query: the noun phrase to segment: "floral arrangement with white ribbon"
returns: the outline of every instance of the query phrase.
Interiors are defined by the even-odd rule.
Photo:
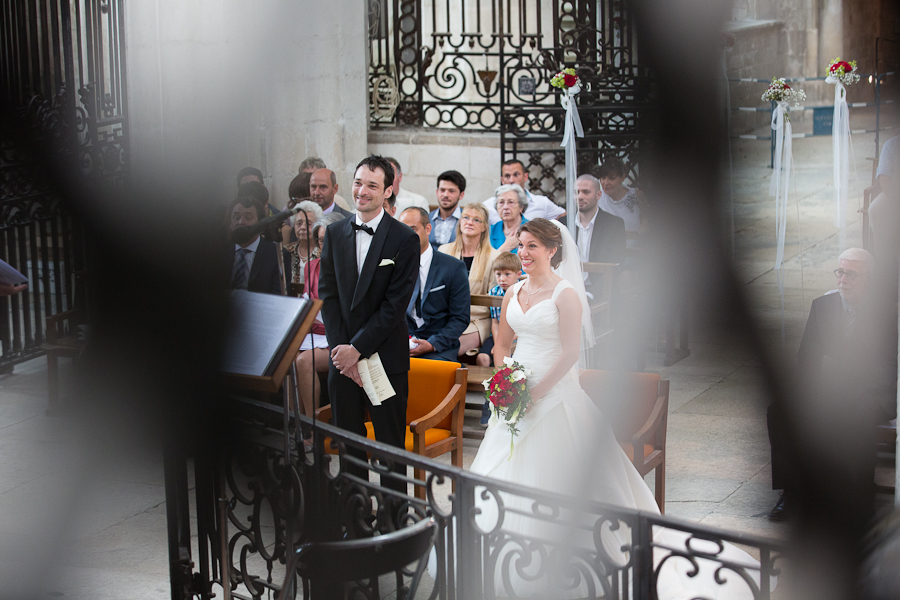
[[[846,249],[847,202],[849,186],[849,167],[852,145],[849,121],[849,108],[847,102],[845,85],[850,85],[858,82],[860,78],[857,72],[857,61],[845,61],[838,57],[830,63],[825,82],[835,85],[835,93],[832,136],[833,140],[833,183],[835,191],[836,212],[835,217],[835,226],[839,228],[839,245],[841,251]]]
[[[556,74],[550,81],[552,86],[561,89],[563,93],[560,100],[562,107],[566,110],[563,141],[560,146],[565,148],[566,198],[566,208],[568,216],[568,227],[571,234],[575,237],[577,202],[575,198],[576,164],[577,166],[575,137],[584,137],[583,127],[578,114],[577,105],[574,96],[580,92],[583,84],[573,68],[567,68]]]

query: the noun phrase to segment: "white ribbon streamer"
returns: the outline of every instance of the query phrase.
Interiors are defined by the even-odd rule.
[[[578,212],[577,202],[575,196],[575,184],[577,176],[576,144],[575,137],[584,137],[583,127],[578,114],[577,105],[574,96],[582,90],[580,84],[576,84],[565,91],[560,100],[562,105],[566,110],[564,136],[561,145],[565,150],[566,196],[566,208],[568,216],[567,222],[569,231],[573,238],[576,236],[576,223]]]
[[[776,142],[774,164],[769,193],[775,198],[777,248],[774,268],[777,272],[783,267],[789,183],[792,163],[792,128],[790,120],[787,114],[787,101],[778,101],[773,113],[771,127],[776,136]]]
[[[836,205],[835,226],[839,228],[839,239],[840,251],[846,250],[847,205],[849,182],[850,139],[849,108],[847,103],[845,87],[839,79],[829,75],[825,82],[835,84],[835,100],[833,118],[833,181]]]
[[[773,174],[770,183],[770,196],[774,196],[776,200],[776,227],[777,245],[775,263],[774,268],[781,301],[781,323],[782,345],[785,340],[784,283],[784,273],[782,269],[784,258],[789,183],[792,164],[792,127],[787,110],[787,101],[778,101],[773,113],[771,127],[776,137],[776,142]]]

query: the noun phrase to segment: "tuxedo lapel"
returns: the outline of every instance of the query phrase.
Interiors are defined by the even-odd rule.
[[[351,306],[351,310],[355,308],[364,298],[380,260],[380,256],[389,230],[392,224],[392,219],[385,213],[379,226],[374,235],[357,282]],[[355,247],[355,234],[353,242],[354,258],[356,254]],[[352,232],[353,230],[348,226]]]

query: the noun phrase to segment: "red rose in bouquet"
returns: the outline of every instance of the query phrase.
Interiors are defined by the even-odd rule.
[[[485,397],[493,406],[495,414],[498,419],[504,419],[511,433],[511,457],[514,441],[514,437],[518,434],[517,423],[524,415],[531,403],[531,395],[526,383],[527,372],[523,366],[508,358],[504,358],[505,367],[501,368],[489,379],[483,382],[485,389]]]
[[[564,77],[564,81],[566,86],[569,87],[573,87],[577,82],[577,78],[575,75],[571,74],[566,74]]]

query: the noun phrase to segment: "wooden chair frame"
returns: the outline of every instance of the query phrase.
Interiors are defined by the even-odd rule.
[[[623,449],[630,447],[631,451],[631,461],[642,478],[655,469],[655,483],[654,496],[661,513],[665,514],[665,467],[667,422],[669,398],[669,381],[665,379],[659,379],[656,397],[647,418],[636,432],[622,431],[613,431]],[[648,445],[652,447],[652,451],[645,456],[645,449]],[[626,403],[632,399],[624,399]],[[583,371],[582,376],[589,372]]]
[[[455,382],[440,403],[427,414],[407,424],[413,437],[413,452],[425,457],[433,458],[450,452],[452,465],[463,468],[463,423],[468,370],[458,367],[455,374]],[[449,437],[429,445],[425,445],[425,433],[446,418],[451,415],[451,428]],[[330,422],[332,418],[331,405],[316,410],[317,420]],[[416,485],[415,496],[423,500],[426,496],[425,487]],[[423,479],[424,475],[423,469],[414,468],[415,479]]]

